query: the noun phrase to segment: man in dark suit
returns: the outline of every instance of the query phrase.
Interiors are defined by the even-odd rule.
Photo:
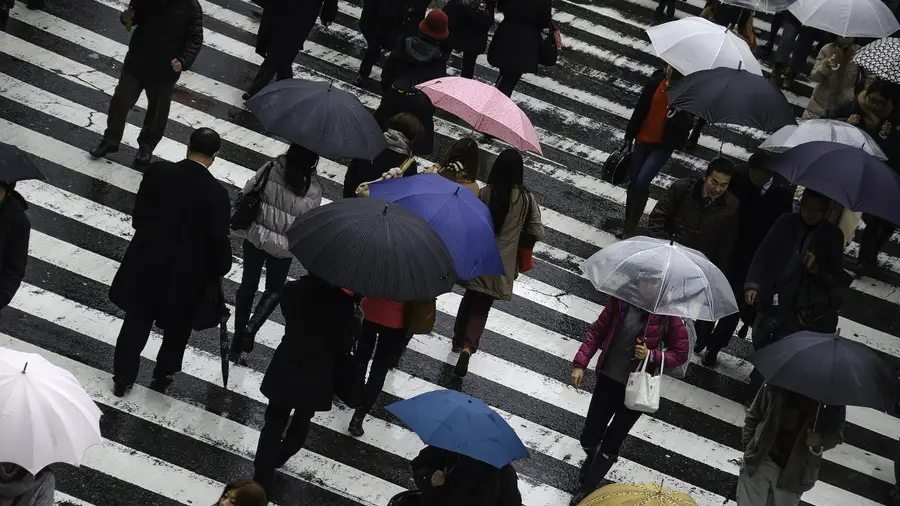
[[[232,260],[229,235],[230,203],[227,191],[209,171],[221,144],[218,134],[209,128],[200,128],[191,135],[187,159],[178,163],[156,162],[147,168],[135,200],[132,216],[135,233],[110,289],[110,300],[126,313],[116,345],[114,371],[115,394],[122,397],[137,378],[141,352],[146,344],[153,324],[164,330],[162,345],[157,356],[153,387],[163,390],[172,382],[174,373],[180,371],[185,349],[192,330],[192,318],[208,309],[203,306],[220,302],[206,299],[211,285],[218,284],[221,277],[230,271]]]

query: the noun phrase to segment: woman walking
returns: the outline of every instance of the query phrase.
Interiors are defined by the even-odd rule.
[[[356,189],[360,184],[378,179],[386,172],[394,168],[402,168],[404,176],[411,176],[417,173],[416,152],[415,148],[417,141],[422,134],[423,126],[416,117],[408,113],[400,113],[390,118],[385,125],[387,129],[384,134],[388,147],[373,160],[352,160],[345,174],[343,190],[343,198],[349,198],[356,197]]]
[[[487,46],[489,29],[493,26],[497,0],[450,0],[443,9],[449,20],[450,36],[447,41],[447,45],[450,49],[462,52],[463,56],[461,71],[461,77],[473,79],[478,56],[485,53]],[[445,56],[448,60],[450,56],[449,50]]]
[[[497,9],[504,14],[504,19],[499,25],[493,37],[488,53],[488,62],[499,69],[499,76],[495,87],[509,97],[523,74],[536,72],[538,67],[540,45],[544,30],[549,30],[552,18],[551,0],[498,0]]]
[[[489,208],[493,223],[495,238],[501,254],[505,275],[482,276],[460,283],[466,290],[459,307],[454,328],[453,351],[460,353],[454,372],[456,376],[463,377],[467,374],[470,357],[476,352],[487,321],[488,314],[494,300],[511,300],[513,284],[518,274],[517,262],[520,240],[525,234],[536,242],[544,238],[539,204],[523,184],[524,165],[521,153],[512,149],[507,149],[498,156],[491,170],[486,186],[479,191],[479,197]]]
[[[237,363],[242,353],[250,353],[253,349],[256,333],[274,309],[279,293],[286,282],[292,258],[286,233],[295,218],[321,205],[322,197],[322,188],[315,173],[319,158],[315,153],[296,144],[291,144],[287,152],[264,165],[246,184],[243,190],[245,194],[257,187],[259,181],[263,181],[259,214],[248,229],[235,232],[243,239],[243,271],[242,280],[236,294],[235,317],[235,331],[231,348],[231,360]],[[264,265],[266,269],[266,287],[252,318],[250,314]]]

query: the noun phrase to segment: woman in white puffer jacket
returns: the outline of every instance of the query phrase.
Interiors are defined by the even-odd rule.
[[[267,178],[261,193],[260,211],[255,221],[247,230],[237,231],[238,236],[243,237],[243,274],[241,284],[237,291],[235,310],[235,332],[231,348],[231,360],[237,363],[242,352],[247,353],[252,351],[256,333],[277,305],[278,296],[286,281],[292,260],[286,232],[297,217],[321,205],[322,197],[322,188],[315,173],[319,158],[317,154],[299,145],[292,144],[286,153],[265,164],[244,186],[244,193],[250,192],[261,178]],[[263,266],[267,267],[265,290],[251,317],[250,313],[259,284]]]

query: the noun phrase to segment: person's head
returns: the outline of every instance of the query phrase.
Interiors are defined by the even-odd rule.
[[[683,77],[681,73],[670,65],[666,67],[665,76],[667,80],[669,85],[672,85],[676,83]]]
[[[851,46],[855,43],[855,37],[846,37],[838,36],[836,42],[837,46],[843,49],[849,48]]]
[[[749,174],[749,178],[752,184],[757,188],[761,188],[772,179],[773,175],[770,169],[770,156],[765,150],[756,150],[748,160]]]
[[[388,130],[394,130],[404,135],[409,143],[410,155],[414,154],[414,147],[421,136],[423,131],[423,127],[420,121],[414,115],[404,112],[393,116],[387,120],[386,126]]]
[[[831,199],[820,193],[807,188],[803,192],[801,199],[800,214],[804,222],[809,226],[817,225],[824,220],[831,204]]]
[[[735,169],[733,163],[726,159],[722,158],[716,158],[709,163],[704,178],[703,178],[707,193],[710,199],[714,200],[722,196],[727,190]]]
[[[214,161],[221,146],[221,141],[220,137],[215,131],[210,128],[203,127],[195,130],[191,135],[189,142],[187,154],[187,158],[199,162],[207,167],[211,166]]]
[[[875,112],[883,111],[887,114],[892,106],[892,101],[894,89],[894,84],[878,79],[871,84],[863,93],[861,97],[862,105]]]
[[[301,196],[305,195],[309,188],[312,174],[314,173],[320,157],[312,151],[297,144],[292,143],[285,155],[285,181],[290,190],[295,194]]]
[[[449,36],[448,19],[447,15],[441,9],[433,9],[427,13],[426,17],[419,23],[419,29],[422,34],[434,40],[441,41],[445,39]]]
[[[0,202],[4,202],[8,194],[12,192],[15,188],[15,182],[9,183],[0,181]]]
[[[489,208],[492,218],[495,234],[499,234],[506,219],[511,204],[512,192],[515,187],[523,188],[524,168],[524,162],[520,153],[514,149],[506,149],[499,154],[494,163],[488,177],[487,184],[490,188]]]
[[[458,161],[463,167],[462,173],[459,175],[469,181],[473,181],[477,178],[477,174],[480,164],[480,152],[476,141],[471,138],[465,137],[456,141],[448,150],[443,165],[448,166]]]
[[[254,481],[250,480],[240,480],[227,484],[218,502],[215,506],[267,506],[267,501],[266,496],[262,487]]]

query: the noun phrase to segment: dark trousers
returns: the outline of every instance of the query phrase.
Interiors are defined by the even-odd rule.
[[[611,456],[617,456],[624,441],[629,432],[640,417],[642,413],[626,408],[624,404],[625,385],[609,378],[602,374],[597,374],[597,378],[583,430],[580,437],[580,442],[585,451],[598,449],[601,453]]]
[[[260,67],[253,81],[247,91],[250,96],[255,95],[272,81],[276,76],[278,80],[289,79],[293,77],[293,73],[292,66],[293,60],[275,61],[272,58],[266,57]]]
[[[472,353],[476,352],[486,325],[488,315],[494,301],[494,297],[472,290],[466,290],[459,307],[454,326],[453,345],[468,348]]]
[[[129,313],[125,317],[117,339],[114,355],[114,383],[124,385],[132,385],[138,376],[141,353],[146,345],[153,325],[152,319]],[[153,376],[158,379],[180,371],[185,350],[192,331],[189,322],[179,325],[169,324],[163,333],[162,344],[158,352]]]
[[[662,17],[665,10],[665,16],[670,19],[674,18],[676,9],[675,0],[660,0],[656,11],[657,18]]]
[[[764,46],[768,47],[770,51],[774,48],[775,42],[777,35],[783,24],[783,19],[784,15],[780,12],[773,15],[771,23],[769,38]]]
[[[382,50],[380,44],[377,43],[373,44],[369,43],[363,58],[361,62],[358,74],[364,78],[369,78],[373,68],[378,62],[380,58]]]
[[[277,293],[281,291],[287,279],[292,260],[292,258],[277,258],[257,248],[246,239],[243,243],[243,271],[241,283],[236,293],[235,316],[235,326],[236,332],[243,332],[249,320],[254,299],[259,286],[263,265],[266,269],[266,282],[264,296]]]
[[[501,71],[495,84],[495,87],[505,95],[510,97],[516,86],[520,80],[523,74],[521,73],[505,73]]]
[[[752,329],[752,338],[754,351],[757,351],[793,333],[802,329],[795,318],[787,318],[783,315],[778,313],[774,308],[769,310],[758,313],[754,322]],[[750,375],[750,384],[755,392],[762,386],[765,380],[763,376],[754,368]]]
[[[479,54],[474,52],[464,52],[463,55],[461,73],[461,77],[468,78],[474,78],[475,71]]]
[[[397,366],[408,344],[411,337],[405,329],[389,328],[364,319],[362,324],[359,337],[354,355],[358,363],[365,367],[372,361],[368,377],[363,386],[360,409],[366,412],[371,410],[383,388],[386,376],[390,369]]]
[[[867,214],[862,215],[866,225],[862,233],[858,255],[858,260],[861,265],[868,267],[876,266],[878,254],[897,228],[889,221]]]
[[[290,417],[292,408],[270,401],[265,413],[265,422],[260,434],[254,462],[255,473],[253,479],[270,492],[273,478],[276,470],[302,449],[308,434],[311,421],[316,412],[312,410],[294,410],[294,417]]]
[[[138,138],[139,148],[152,152],[165,133],[175,83],[161,82],[148,82],[135,76],[123,67],[120,77],[109,106],[107,126],[104,136],[105,141],[111,144],[118,145],[122,138],[126,124],[128,114],[137,102],[142,92],[146,92],[147,100],[147,107],[142,128]]]

